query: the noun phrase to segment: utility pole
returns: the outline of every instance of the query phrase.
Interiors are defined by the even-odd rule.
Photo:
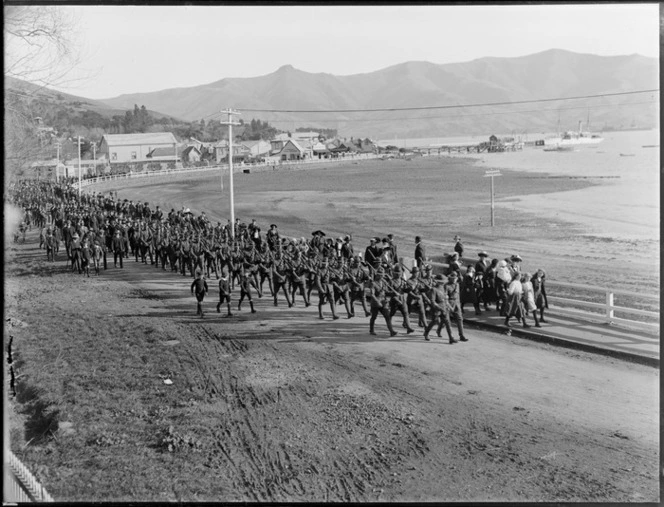
[[[58,171],[60,163],[60,153],[61,143],[59,142],[56,143],[57,152],[57,156],[56,173],[56,183],[59,179],[58,174]]]
[[[228,114],[228,120],[224,122],[219,122],[223,125],[228,125],[228,131],[229,140],[228,149],[229,171],[229,179],[230,211],[230,216],[231,226],[229,231],[232,239],[234,239],[235,231],[234,195],[233,180],[233,142],[232,125],[240,125],[240,123],[233,121],[232,116],[242,114],[237,111],[231,109],[221,110],[222,114]],[[223,189],[223,168],[222,171],[222,191]]]
[[[495,226],[494,225],[494,177],[498,176],[502,176],[499,170],[487,170],[484,175],[484,177],[491,177],[491,227]]]
[[[78,136],[78,160],[79,158],[78,169],[79,182],[78,189],[78,196],[79,204],[80,206],[81,196],[81,184],[82,186],[81,177],[81,136]]]

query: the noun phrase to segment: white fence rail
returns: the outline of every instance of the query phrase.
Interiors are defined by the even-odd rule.
[[[546,285],[550,288],[557,288],[571,289],[593,294],[598,298],[603,298],[603,303],[594,302],[579,298],[561,297],[553,295],[547,295],[548,301],[558,303],[550,306],[549,311],[558,315],[576,318],[590,322],[600,323],[638,329],[659,334],[660,325],[659,323],[660,313],[627,306],[616,306],[615,301],[616,295],[628,296],[642,300],[652,301],[655,305],[659,305],[660,296],[623,290],[617,290],[578,284],[547,280]],[[634,320],[615,316],[616,312],[631,315],[637,315],[648,318],[650,322]],[[445,269],[448,264],[433,262],[431,264]],[[584,311],[585,308],[600,311]]]
[[[186,174],[224,170],[228,171],[229,167],[227,163],[219,165],[170,169],[154,171],[145,171],[102,176],[98,177],[83,179],[80,184],[82,188],[101,183],[140,178],[150,178],[168,175]],[[312,159],[257,163],[253,164],[233,164],[234,174],[253,169],[264,169],[272,166],[277,167],[300,166],[349,162],[379,158],[381,156],[371,153],[352,155],[343,157],[323,159],[314,158]],[[78,189],[78,180],[71,185]]]
[[[573,289],[594,294],[603,298],[603,303],[594,302],[579,298],[560,297],[554,295],[548,296],[548,301],[558,303],[550,306],[550,310],[563,316],[568,316],[594,322],[619,325],[659,333],[660,326],[659,321],[660,313],[626,306],[616,306],[614,302],[616,295],[623,295],[645,300],[655,301],[658,306],[660,297],[656,295],[577,284],[554,281],[547,281],[547,286],[568,289]],[[181,168],[168,170],[112,175],[88,179],[81,182],[83,187],[95,184],[125,179],[157,177],[172,174],[187,174],[197,172],[209,171],[228,170],[228,165],[205,167]],[[281,163],[266,163],[250,165],[234,165],[234,172],[240,172],[245,169],[269,167],[269,166],[298,165],[345,162],[362,159],[379,158],[374,154],[364,154],[334,159],[311,159]],[[616,312],[644,317],[650,321],[639,321],[615,316]],[[433,262],[432,264],[443,268],[448,266],[444,263]],[[585,307],[600,312],[584,311]]]
[[[556,312],[561,314],[608,324],[615,324],[638,328],[648,331],[659,332],[660,326],[659,321],[660,313],[626,306],[619,306],[615,304],[616,296],[627,296],[653,302],[659,304],[660,297],[656,295],[627,291],[553,281],[547,281],[547,286],[586,291],[603,296],[604,303],[598,303],[581,299],[566,298],[555,296],[548,296],[549,301],[559,303],[551,308]],[[616,312],[624,314],[646,317],[655,321],[651,322],[638,321],[615,316]],[[578,311],[577,307],[599,310],[599,312]]]
[[[5,484],[8,488],[4,493],[3,503],[34,502],[55,502],[45,489],[28,469],[14,454],[11,450],[6,449],[8,462],[9,467],[5,470],[6,478]]]

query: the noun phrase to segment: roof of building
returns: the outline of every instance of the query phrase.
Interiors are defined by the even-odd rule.
[[[303,147],[296,141],[293,139],[289,139],[284,145],[283,149],[282,147],[282,152],[290,142],[295,148],[301,152],[303,152],[305,151]]]
[[[158,157],[163,157],[170,156],[175,157],[174,152],[172,148],[163,147],[159,147],[151,150],[147,155],[147,157],[151,158]]]
[[[147,133],[125,134],[107,134],[103,136],[102,141],[104,138],[109,146],[136,145],[172,144],[176,144],[176,140],[174,136],[171,132],[164,132],[160,133]]]
[[[185,155],[189,153],[190,151],[194,150],[200,155],[201,153],[199,149],[196,145],[188,145],[182,152],[182,154]],[[166,148],[157,148],[160,149],[168,149]]]

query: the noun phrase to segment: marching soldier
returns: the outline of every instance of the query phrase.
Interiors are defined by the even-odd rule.
[[[448,277],[448,280],[443,287],[443,289],[447,298],[450,316],[455,318],[459,334],[459,340],[464,342],[469,340],[464,336],[463,319],[461,310],[460,295],[460,290],[458,280],[458,276],[454,270]]]
[[[244,299],[247,298],[249,302],[251,309],[251,313],[256,313],[252,297],[252,287],[256,289],[251,278],[247,272],[242,264],[240,264],[239,277],[240,295],[240,299],[238,305],[238,311],[241,311],[241,306]]]
[[[319,297],[318,309],[319,311],[319,319],[324,320],[323,311],[323,304],[327,301],[329,302],[333,320],[340,319],[336,314],[334,294],[333,286],[331,282],[331,274],[329,268],[327,259],[323,259],[322,263],[319,268],[316,274],[316,278],[315,282]]]
[[[281,255],[277,254],[272,267],[272,283],[274,290],[273,296],[274,300],[274,306],[278,306],[278,294],[280,290],[283,290],[287,303],[289,308],[293,306],[288,291],[288,281],[287,272],[284,266],[284,261]]]
[[[442,275],[436,275],[434,281],[434,286],[429,292],[428,298],[431,305],[431,320],[427,326],[424,333],[424,339],[430,342],[429,333],[437,323],[438,324],[437,333],[437,337],[442,337],[441,332],[445,325],[450,345],[458,342],[453,338],[451,329],[449,313],[449,304],[447,295],[443,287],[445,283],[445,277]]]
[[[118,258],[120,262],[120,268],[123,269],[123,259],[125,251],[125,245],[123,240],[121,236],[121,231],[118,229],[116,229],[114,238],[112,240],[111,245],[111,249],[113,253],[114,259],[114,267],[118,268],[117,267]]]
[[[371,304],[370,331],[370,335],[376,335],[374,328],[376,319],[379,313],[383,315],[390,333],[390,337],[399,334],[393,329],[390,314],[388,307],[387,296],[388,285],[384,278],[384,272],[382,268],[380,268],[375,272],[374,279],[369,283]]]
[[[227,305],[227,316],[232,317],[233,315],[231,311],[231,293],[230,282],[228,272],[225,267],[221,272],[221,276],[219,280],[219,301],[216,308],[218,314],[220,311],[221,305],[225,302]]]
[[[204,317],[204,313],[202,307],[203,300],[208,291],[208,286],[202,273],[202,272],[197,270],[195,279],[191,285],[191,293],[196,295],[197,302],[197,314],[202,318]]]

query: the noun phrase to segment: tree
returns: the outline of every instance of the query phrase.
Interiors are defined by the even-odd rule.
[[[53,86],[62,84],[65,77],[77,64],[77,57],[72,40],[75,24],[70,12],[56,6],[32,5],[4,6],[5,108],[4,128],[5,142],[5,179],[18,173],[36,159],[46,156],[54,156],[52,145],[46,153],[40,145],[35,117],[36,95],[44,86]]]

